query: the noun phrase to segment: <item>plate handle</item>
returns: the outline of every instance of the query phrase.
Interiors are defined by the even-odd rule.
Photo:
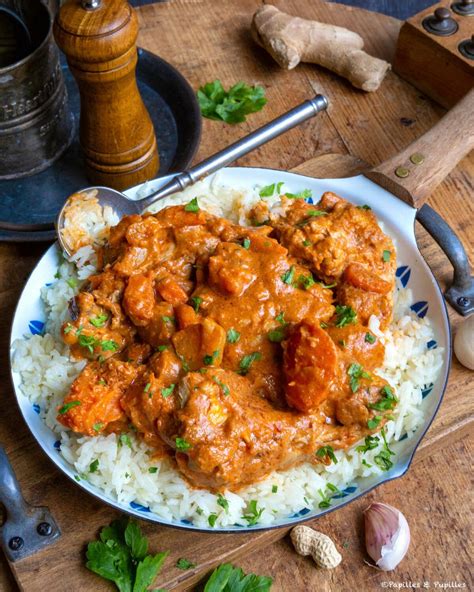
[[[4,448],[0,445],[0,504],[4,505],[6,517],[0,528],[0,544],[8,559],[13,562],[23,558],[36,552],[58,539],[61,534],[58,526],[47,507],[32,507],[24,500],[21,489]]]
[[[464,156],[474,149],[474,89],[472,89],[432,128],[401,152],[364,174],[373,181],[413,207],[420,208],[431,193],[445,178]]]
[[[429,205],[425,204],[418,210],[416,218],[420,223],[429,233],[442,249],[453,266],[454,271],[451,285],[445,292],[445,296],[447,300],[456,311],[463,316],[466,316],[474,311],[474,278],[471,274],[471,270],[468,258],[465,250],[460,240],[454,231],[440,215],[434,210]]]

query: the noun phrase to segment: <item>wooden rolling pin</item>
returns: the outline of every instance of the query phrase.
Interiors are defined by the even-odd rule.
[[[152,122],[137,88],[136,78],[138,21],[134,9],[124,0],[67,0],[58,13],[54,27],[54,32],[57,43],[66,56],[70,69],[78,84],[81,99],[80,140],[85,158],[87,176],[92,182],[122,190],[154,177],[158,170],[159,162],[156,140]]]

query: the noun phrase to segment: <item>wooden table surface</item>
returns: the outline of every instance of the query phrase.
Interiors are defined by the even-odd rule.
[[[247,536],[239,549],[228,550],[228,538],[203,535],[176,535],[176,531],[144,525],[155,549],[171,548],[174,558],[185,551],[186,557],[204,564],[194,575],[167,568],[157,584],[174,590],[186,588],[214,562],[229,557],[246,569],[275,577],[274,590],[377,590],[395,585],[453,583],[472,585],[470,545],[469,466],[472,411],[473,374],[454,361],[450,381],[441,410],[406,476],[382,486],[364,498],[317,521],[316,527],[334,538],[344,557],[342,565],[331,573],[315,569],[309,560],[295,555],[286,538],[273,543],[277,536]],[[247,29],[259,0],[176,0],[172,3],[143,6],[139,11],[141,25],[140,44],[171,62],[182,71],[194,88],[218,77],[226,86],[240,80],[265,85],[269,102],[262,112],[252,115],[245,124],[233,127],[205,119],[198,159],[215,151],[318,91],[326,92],[332,101],[329,111],[243,159],[240,163],[290,170],[301,165],[304,171],[322,177],[331,160],[302,165],[307,159],[326,153],[351,154],[374,165],[401,149],[435,123],[444,112],[391,72],[379,92],[369,95],[356,91],[337,77],[314,66],[300,66],[293,72],[282,72],[263,51],[253,45]],[[34,556],[14,568],[22,590],[29,592],[40,590],[100,591],[113,589],[82,568],[84,541],[93,539],[98,529],[114,512],[83,494],[43,457],[21,418],[9,383],[8,334],[14,307],[25,280],[47,245],[0,244],[0,323],[2,411],[0,418],[0,440],[5,446],[27,497],[32,504],[48,504],[67,533],[70,572],[63,569],[64,549],[60,543],[45,554]],[[361,510],[373,499],[383,500],[402,509],[412,527],[413,543],[406,559],[396,571],[385,575],[366,566],[361,531]],[[391,60],[400,23],[388,17],[306,0],[283,0],[272,2],[289,12],[348,26],[363,35],[370,53]],[[472,256],[473,184],[474,159],[466,158],[434,193],[428,202],[454,227]],[[451,270],[439,248],[422,229],[416,228],[421,251],[442,287],[450,280]],[[6,562],[0,563],[0,591],[18,590]],[[211,559],[203,559],[202,540],[212,540]],[[86,539],[80,517],[83,505],[89,512]],[[450,309],[452,323],[456,327],[462,319]]]

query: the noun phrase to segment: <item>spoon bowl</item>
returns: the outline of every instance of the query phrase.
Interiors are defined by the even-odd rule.
[[[100,186],[85,188],[69,197],[58,214],[56,225],[58,239],[62,249],[70,256],[74,253],[64,239],[62,231],[64,227],[66,213],[72,197],[96,191],[96,198],[102,208],[109,206],[120,219],[127,215],[141,213],[152,204],[195,183],[210,174],[228,165],[237,159],[319,113],[328,107],[328,99],[322,95],[317,96],[304,102],[248,135],[206,159],[188,170],[178,174],[156,191],[145,197],[137,200],[131,199],[124,194],[111,188]]]

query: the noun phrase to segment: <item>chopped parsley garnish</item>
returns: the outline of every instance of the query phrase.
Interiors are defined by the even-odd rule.
[[[322,322],[320,322],[320,327],[323,329],[329,328],[327,327],[329,326],[328,323],[320,321]]]
[[[371,409],[383,411],[386,410],[392,410],[396,405],[398,401],[394,395],[392,389],[387,385],[382,388],[380,392],[384,397],[375,403],[372,403],[367,406]]]
[[[146,393],[148,393],[151,387],[151,383],[147,383],[144,388],[143,392]]]
[[[175,384],[174,383],[166,387],[161,389],[161,395],[165,398],[169,397],[173,392],[175,388]]]
[[[77,287],[78,283],[78,281],[74,278],[70,278],[66,280],[66,283],[73,289]]]
[[[301,287],[306,290],[310,289],[312,286],[316,284],[316,282],[313,277],[311,273],[309,276],[300,275],[298,278],[298,282]]]
[[[128,434],[120,434],[118,441],[118,445],[119,447],[124,446],[128,446],[131,450],[132,446],[132,443],[130,438]]]
[[[372,430],[377,428],[378,424],[379,425],[382,420],[382,416],[374,416],[374,417],[368,420],[367,424],[368,428]]]
[[[321,509],[325,509],[330,507],[332,498],[335,495],[341,493],[339,489],[331,483],[327,483],[326,487],[332,494],[328,494],[320,488],[318,491],[319,495],[321,496],[322,500],[317,506]]]
[[[100,328],[104,326],[109,317],[109,315],[105,313],[89,319],[89,322],[94,326],[98,328]]]
[[[389,262],[391,257],[391,251],[387,250],[384,250],[382,256],[382,260],[385,262]]]
[[[230,394],[230,390],[228,386],[221,381],[215,376],[213,376],[213,381],[222,389],[224,396],[228,396]]]
[[[74,327],[69,323],[67,323],[67,324],[63,331],[65,335],[72,331]]]
[[[356,447],[356,451],[359,452],[364,453],[370,450],[377,448],[379,442],[379,438],[380,437],[376,436],[369,435],[365,437],[365,441],[364,445],[360,445]]]
[[[59,409],[58,413],[59,415],[63,415],[68,412],[71,408],[81,405],[81,401],[72,401],[65,404]]]
[[[320,448],[319,448],[315,455],[319,457],[319,458],[323,458],[328,457],[334,464],[338,464],[338,462],[336,457],[334,453],[334,450],[332,446],[324,446]]]
[[[282,280],[285,284],[290,285],[292,284],[294,278],[294,274],[295,270],[294,271],[294,266],[291,266],[281,277]]]
[[[101,341],[100,344],[102,350],[105,351],[117,351],[119,348],[119,346],[115,341],[111,340],[107,340],[105,341]]]
[[[215,80],[200,87],[197,93],[197,97],[202,116],[214,120],[221,120],[229,124],[237,124],[245,121],[247,115],[261,110],[267,102],[265,95],[265,90],[261,85],[250,86],[241,81],[232,86],[228,91],[224,89],[220,80]]]
[[[344,339],[342,339],[338,341],[338,343],[341,347],[342,348],[344,349],[346,347],[346,343]]]
[[[104,379],[102,378],[98,380],[98,384],[99,384],[103,386],[107,386],[107,381]]]
[[[335,309],[336,315],[336,321],[335,326],[339,328],[347,325],[357,323],[357,313],[353,310],[351,306],[340,305],[336,305]]]
[[[276,485],[272,485],[272,492],[273,494],[277,493],[278,489],[278,486]]]
[[[247,509],[247,513],[242,516],[243,519],[247,521],[249,526],[256,525],[264,510],[264,508],[258,509],[258,504],[257,500],[251,500],[248,505]]]
[[[54,275],[54,278],[57,279],[61,279],[61,274],[59,269],[59,267]]]
[[[89,468],[89,472],[92,473],[96,472],[98,470],[99,466],[99,461],[100,460],[96,459],[94,461],[90,463]]]
[[[372,344],[375,343],[376,339],[375,336],[368,332],[365,335],[365,339],[364,337],[365,342]]]
[[[362,459],[362,464],[368,468],[370,468],[373,466],[367,462],[366,459]]]
[[[202,305],[203,300],[201,297],[197,296],[192,296],[191,299],[192,305],[195,312],[196,313],[198,313],[201,303]]]
[[[181,452],[187,451],[191,448],[191,444],[188,443],[184,438],[176,437],[175,440],[176,449]]]
[[[184,206],[184,210],[187,212],[191,212],[195,213],[199,211],[200,209],[198,202],[197,197],[195,197],[188,203]]]
[[[95,336],[88,336],[81,333],[78,338],[78,342],[81,347],[85,347],[92,355],[94,352],[94,348],[99,344],[99,340],[94,337]]]
[[[291,199],[306,199],[312,197],[312,191],[309,189],[303,189],[302,191],[295,193],[285,193],[286,197],[290,198]]]
[[[90,570],[103,578],[114,582],[117,589],[123,592],[146,592],[152,584],[161,568],[169,552],[159,553],[155,555],[148,554],[148,539],[143,536],[137,522],[124,518],[113,521],[110,525],[103,528],[100,533],[99,540],[90,542],[87,547],[87,560],[86,567]]]
[[[383,448],[378,454],[374,456],[374,461],[382,470],[387,471],[392,468],[393,464],[390,457],[396,454],[389,448],[386,438],[385,429],[386,428],[382,428],[381,432],[383,439]]]
[[[174,324],[175,322],[175,317],[165,315],[161,317],[164,323],[170,323]]]
[[[283,328],[279,328],[268,332],[267,336],[270,341],[274,343],[279,343],[285,339],[285,331]]]
[[[196,565],[196,564],[184,558],[179,558],[176,563],[175,565],[178,569],[185,570],[191,569],[197,566]]]
[[[159,352],[162,352],[168,349],[168,345],[160,345],[157,347],[157,351]]]
[[[148,471],[150,474],[154,474],[157,473],[158,469],[158,467],[149,467]]]
[[[322,210],[309,210],[306,212],[306,216],[303,220],[296,224],[296,226],[301,227],[305,226],[310,222],[312,218],[317,217],[319,217],[327,215],[327,212],[326,212]]]
[[[189,372],[190,370],[190,369],[189,365],[184,356],[178,355],[179,358],[181,362],[183,371],[185,372]]]
[[[360,386],[360,378],[370,379],[370,374],[364,371],[361,365],[357,363],[352,363],[348,368],[347,372],[350,378],[350,387],[353,393],[357,392]]]
[[[303,246],[308,247],[312,246],[312,242],[310,240],[306,239],[302,242]]]
[[[243,248],[245,249],[249,249],[251,242],[249,238],[244,238],[242,244]]]
[[[270,592],[271,587],[273,582],[272,578],[264,576],[260,576],[253,574],[245,574],[241,569],[227,563],[219,566],[211,575],[204,588],[203,592]]]
[[[99,432],[104,426],[104,424],[99,422],[100,423],[96,423],[92,426],[94,431]]]
[[[282,325],[285,326],[288,324],[285,320],[284,317],[284,312],[280,312],[275,318],[276,321]]]
[[[249,372],[250,368],[253,363],[261,358],[261,352],[254,352],[244,356],[241,361],[239,367],[239,374],[245,375]]]
[[[227,332],[227,342],[232,343],[236,343],[240,338],[240,333],[236,330],[234,328],[230,328]]]
[[[229,508],[229,503],[227,499],[223,496],[220,494],[218,494],[217,497],[217,504],[223,508],[227,513]]]
[[[259,196],[262,197],[269,197],[273,195],[275,191],[276,184],[274,182],[273,184],[265,186],[259,191]]]
[[[369,205],[365,204],[363,205],[357,206],[358,209],[366,210],[370,210],[372,209]]]
[[[211,527],[214,527],[217,519],[217,514],[213,513],[208,516],[208,522]]]
[[[208,354],[203,357],[203,363],[206,365],[212,365],[219,355],[219,350],[215,350],[211,355]]]
[[[252,219],[251,222],[252,226],[256,227],[260,227],[265,225],[268,224],[269,220],[270,219],[267,219],[263,221],[259,221],[255,219]]]

